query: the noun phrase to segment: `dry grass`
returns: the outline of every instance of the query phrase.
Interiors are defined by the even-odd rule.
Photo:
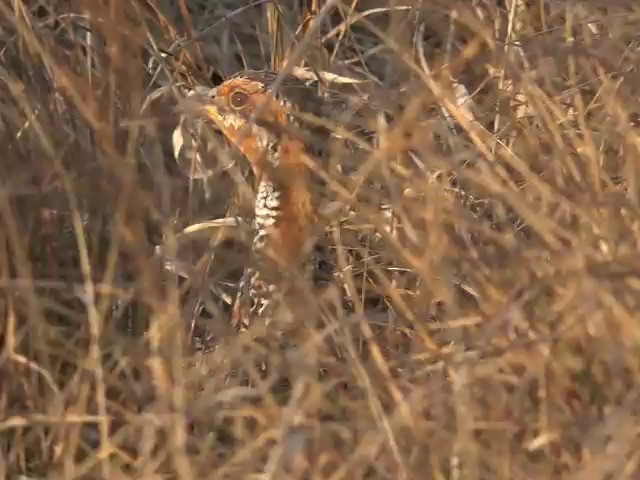
[[[383,479],[639,479],[640,280],[640,133],[637,129],[640,10],[634,1],[337,1],[279,2],[279,8],[230,0],[16,1],[0,3],[0,132],[3,148],[0,199],[0,478],[40,478]],[[344,205],[327,218],[327,242],[333,253],[335,277],[323,294],[303,299],[306,313],[293,322],[239,335],[230,332],[226,299],[243,254],[234,226],[182,229],[242,210],[244,163],[231,152],[238,168],[218,171],[208,182],[190,181],[171,162],[170,134],[177,121],[171,94],[150,102],[151,93],[173,81],[212,85],[241,68],[263,69],[287,59],[295,66],[357,78],[363,82],[340,88],[345,98],[367,97],[357,128],[329,116],[322,120],[343,126],[343,138],[333,141],[325,198]],[[177,255],[181,277],[166,271],[153,248],[161,242]],[[462,84],[472,97],[461,105]],[[268,374],[255,366],[266,359]]]

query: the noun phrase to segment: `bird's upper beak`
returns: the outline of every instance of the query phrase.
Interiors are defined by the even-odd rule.
[[[222,99],[216,96],[216,89],[211,89],[200,87],[196,87],[188,96],[179,103],[178,108],[182,113],[188,114],[203,115],[217,124],[222,120],[220,110]]]

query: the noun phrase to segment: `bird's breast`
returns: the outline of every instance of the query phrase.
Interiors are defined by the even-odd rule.
[[[272,182],[266,174],[259,183],[256,198],[254,217],[256,232],[253,245],[254,251],[261,252],[268,249],[268,254],[283,266],[297,264],[304,260],[305,254],[311,230],[313,218],[309,193],[305,185],[295,181],[285,182]]]

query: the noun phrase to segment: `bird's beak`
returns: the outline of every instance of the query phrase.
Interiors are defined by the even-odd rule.
[[[211,120],[218,125],[220,125],[222,120],[221,110],[223,99],[217,96],[217,88],[214,88],[209,92],[207,97],[203,103],[202,102],[201,111],[203,113]]]
[[[201,106],[201,112],[207,117],[215,123],[219,125],[222,121],[222,117],[220,112],[220,108],[221,98],[213,98],[208,101]]]
[[[181,101],[178,108],[182,113],[191,114],[202,115],[211,120],[216,124],[220,124],[222,117],[220,111],[222,99],[216,96],[216,89],[204,89],[200,87],[191,92],[191,94]]]

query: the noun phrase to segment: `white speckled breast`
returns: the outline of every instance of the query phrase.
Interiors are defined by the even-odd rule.
[[[260,251],[264,246],[269,228],[275,224],[280,210],[281,192],[275,188],[274,184],[266,179],[263,179],[258,186],[254,210],[254,222],[256,230],[253,245],[254,251]]]

